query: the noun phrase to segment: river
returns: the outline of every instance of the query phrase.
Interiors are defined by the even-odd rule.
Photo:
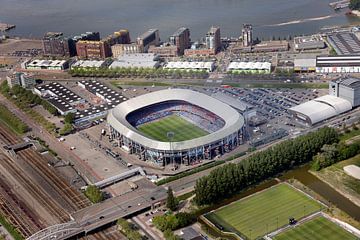
[[[46,31],[61,31],[68,35],[78,34],[87,31],[99,31],[104,36],[116,30],[123,28],[129,29],[133,39],[149,28],[159,28],[162,39],[165,39],[175,31],[178,27],[183,26],[190,28],[192,40],[196,40],[204,36],[211,25],[220,26],[223,36],[239,36],[244,22],[253,24],[255,37],[263,38],[282,37],[314,33],[323,27],[360,22],[358,18],[345,16],[344,12],[334,12],[328,5],[332,0],[223,0],[120,0],[50,0],[0,0],[0,22],[16,24],[16,28],[10,31],[11,35],[27,37],[41,37]]]

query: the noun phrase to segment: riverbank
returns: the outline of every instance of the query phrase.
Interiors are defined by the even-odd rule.
[[[353,164],[360,166],[360,154],[354,157],[347,160],[342,161],[319,171],[310,171],[310,173],[317,177],[324,182],[330,185],[334,189],[360,207],[360,186],[358,180],[346,174],[342,167]]]

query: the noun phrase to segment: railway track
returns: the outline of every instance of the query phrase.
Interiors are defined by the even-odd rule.
[[[18,151],[17,156],[19,158],[33,170],[47,181],[52,188],[62,196],[62,198],[71,209],[71,211],[76,211],[80,209],[91,205],[89,200],[75,189],[74,189],[61,177],[51,168],[47,165],[47,161],[43,156],[31,149],[26,149],[24,150]],[[52,199],[37,186],[33,182],[26,174],[22,174],[23,170],[19,167],[15,161],[4,155],[6,159],[0,163],[0,164],[10,172],[31,195],[35,197],[39,204],[43,206],[47,211],[62,222],[69,221],[69,216],[62,206]],[[6,217],[21,233],[25,238],[45,227],[37,223],[30,222],[35,219],[32,211],[24,207],[19,207],[25,209],[23,212],[11,212],[15,205],[20,205],[18,200],[10,202],[9,200],[0,198],[0,210]],[[120,233],[115,230],[110,230],[109,228],[84,237],[81,239],[110,240],[115,240],[126,239]],[[10,145],[22,142],[22,140],[15,136],[6,128],[0,124],[0,142]],[[1,184],[1,175],[0,177],[0,195],[3,196],[2,191],[6,191],[7,186]],[[27,218],[27,221],[21,221]]]

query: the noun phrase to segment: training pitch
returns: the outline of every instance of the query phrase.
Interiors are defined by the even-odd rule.
[[[306,195],[286,184],[280,184],[254,195],[238,201],[207,214],[206,217],[218,227],[223,228],[222,231],[232,232],[250,239],[255,239],[273,231],[288,224],[290,218],[292,217],[298,220],[299,219],[310,214],[321,210],[323,205],[312,199]]]
[[[155,140],[165,142],[170,142],[168,141],[177,142],[184,141],[204,136],[209,133],[193,124],[178,116],[174,115],[170,115],[170,116],[160,119],[156,121],[144,124],[138,127],[138,130],[147,136]],[[173,132],[174,136],[173,139],[169,139],[167,135],[168,132]]]
[[[282,233],[278,235],[273,238],[275,240],[289,240],[287,239],[296,240],[310,239],[313,240],[354,240],[358,239],[358,238],[324,217],[320,216],[315,218],[296,227]]]

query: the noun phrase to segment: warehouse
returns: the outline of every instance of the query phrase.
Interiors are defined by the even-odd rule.
[[[117,60],[116,60],[111,64],[109,68],[158,68],[160,65],[159,58],[160,57],[155,54],[149,53],[137,53],[133,54],[126,54],[119,56]]]
[[[267,74],[271,72],[271,63],[269,62],[231,62],[228,67],[227,70],[228,72],[235,73],[263,73]]]
[[[354,55],[352,56],[320,56],[316,58],[316,72],[319,73],[360,73],[360,55]]]
[[[332,117],[339,115],[352,109],[352,105],[349,101],[335,96],[329,95],[323,96],[302,104],[296,106],[289,109],[289,112],[297,119],[301,122],[305,123],[305,124],[310,126],[323,121]]]
[[[163,67],[166,69],[171,69],[188,70],[199,71],[204,70],[208,72],[212,72],[215,68],[215,63],[213,62],[182,62],[179,61],[175,62],[169,62]]]
[[[338,55],[348,55],[352,54],[352,55],[360,53],[360,42],[359,40],[354,33],[347,32],[345,33],[336,33],[328,36],[328,41],[330,45],[331,45]]]
[[[297,72],[315,72],[316,70],[316,58],[314,57],[312,58],[304,58],[294,59],[294,71]]]
[[[64,70],[68,68],[69,66],[68,61],[64,60],[42,60],[36,59],[31,61],[30,61],[22,64],[23,68],[31,70]]]

